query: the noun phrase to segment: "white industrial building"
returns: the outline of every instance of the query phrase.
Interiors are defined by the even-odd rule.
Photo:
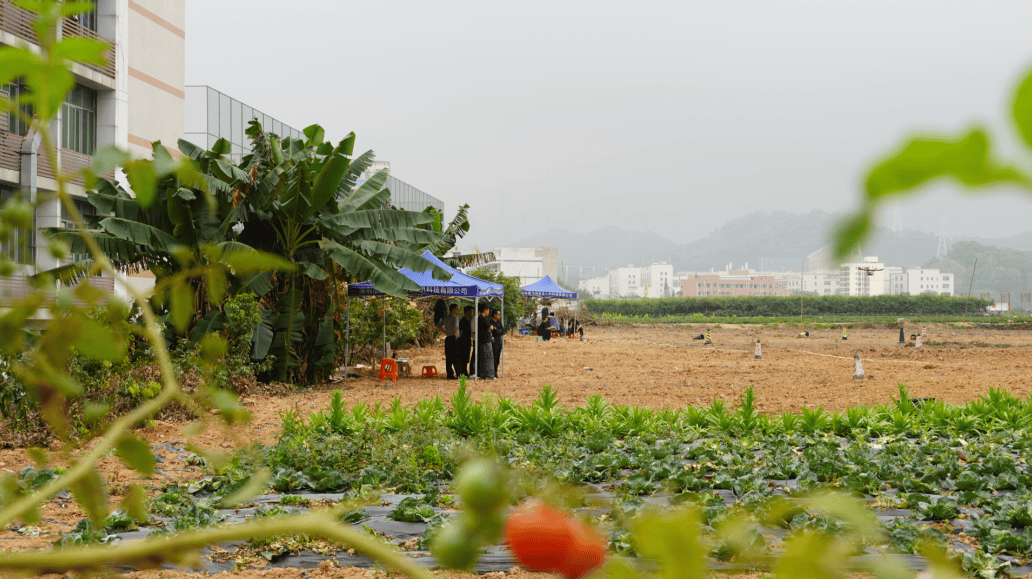
[[[654,298],[680,296],[681,291],[680,282],[675,278],[673,265],[663,262],[643,266],[627,265],[629,266],[612,269],[604,276],[581,280],[577,290],[589,297],[603,298],[614,297],[630,298],[641,297]]]
[[[641,267],[640,272],[641,286],[642,296],[650,298],[671,297],[675,295],[674,290],[674,270],[672,265],[668,264],[665,261]]]
[[[839,288],[839,294],[851,296],[873,296],[884,295],[886,286],[885,264],[878,261],[878,257],[865,257],[862,262],[847,263],[840,265]]]
[[[491,251],[496,259],[484,265],[483,269],[501,273],[507,276],[519,276],[521,286],[537,282],[547,275],[555,281],[560,281],[558,264],[557,247],[495,247]]]
[[[579,282],[578,291],[583,297],[606,298],[610,297],[610,285],[608,276],[599,277],[582,280]]]
[[[906,270],[905,274],[907,293],[914,295],[929,293],[944,295],[954,295],[955,286],[954,281],[954,274],[950,273],[943,273],[936,269],[911,268]]]
[[[67,97],[51,128],[55,155],[65,172],[91,165],[95,152],[111,144],[127,150],[135,157],[151,158],[153,142],[159,141],[175,156],[181,156],[175,145],[184,134],[185,82],[185,0],[96,0],[95,11],[62,20],[58,37],[84,37],[103,41],[111,45],[106,65],[72,63],[71,70],[77,83]],[[38,228],[68,226],[72,223],[55,196],[56,183],[48,156],[38,139],[26,139],[29,127],[16,115],[0,114],[0,202],[19,191],[37,203],[35,218],[36,233],[27,235],[21,231],[0,245],[0,251],[18,265],[17,274],[0,279],[0,298],[15,299],[30,291],[27,276],[62,265],[46,250],[47,242]],[[0,45],[39,44],[31,25],[33,15],[8,0],[1,1]],[[87,201],[81,177],[67,187],[78,209],[87,217],[97,214]],[[27,87],[17,81],[0,89],[4,97],[15,98]],[[114,280],[105,276],[91,278],[89,284],[110,290],[115,288]]]

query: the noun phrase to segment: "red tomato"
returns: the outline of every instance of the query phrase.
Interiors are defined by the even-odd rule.
[[[572,520],[568,522],[573,534],[573,539],[566,557],[559,566],[556,571],[568,579],[579,579],[602,565],[607,550],[604,539],[591,527],[579,521]]]
[[[563,562],[573,542],[573,530],[565,514],[538,501],[530,501],[515,510],[510,516],[506,524],[504,532],[505,541],[509,546],[517,561],[527,569],[539,571],[554,571]]]

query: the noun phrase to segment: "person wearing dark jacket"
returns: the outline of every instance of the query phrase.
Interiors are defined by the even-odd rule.
[[[539,324],[538,329],[538,334],[542,339],[544,341],[549,341],[551,337],[551,333],[555,328],[548,317],[543,316],[541,324]]]
[[[457,343],[457,363],[456,370],[459,376],[469,376],[469,365],[472,345],[472,327],[471,323],[474,310],[473,306],[465,306],[463,316],[459,321],[459,337]]]
[[[451,304],[448,308],[447,314],[443,315],[439,321],[438,326],[445,334],[444,347],[445,351],[447,380],[456,379],[462,374],[465,366],[460,366],[460,358],[458,341],[459,339],[459,306],[456,304]]]
[[[496,380],[494,369],[493,340],[493,326],[489,317],[489,313],[491,309],[488,304],[481,304],[477,321],[477,352],[476,369],[478,378]]]
[[[493,336],[494,373],[495,378],[498,374],[498,367],[500,362],[505,330],[501,317],[501,312],[497,309],[492,309],[492,324],[494,328],[492,332]]]

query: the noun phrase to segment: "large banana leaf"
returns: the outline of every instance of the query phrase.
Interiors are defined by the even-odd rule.
[[[304,219],[310,217],[327,205],[335,196],[350,164],[350,160],[339,151],[334,151],[318,175],[311,193],[311,209],[303,215]],[[341,147],[345,146],[343,141]]]
[[[242,280],[239,287],[240,292],[248,291],[260,297],[265,295],[275,287],[271,284],[272,271],[261,271],[249,275]]]
[[[373,210],[359,210],[323,216],[318,221],[325,226],[332,229],[355,230],[376,227],[401,228],[413,227],[434,222],[434,216],[425,213],[400,210],[389,210],[375,209]]]
[[[275,312],[268,310],[262,310],[262,319],[260,323],[255,326],[254,332],[252,338],[253,347],[252,354],[252,359],[257,360],[264,360],[268,354],[271,347],[274,334],[271,320]]]
[[[354,192],[345,199],[342,203],[342,207],[349,207],[355,210],[372,209],[383,208],[385,200],[381,201],[385,183],[388,175],[388,169],[383,169],[372,176],[356,188]],[[380,197],[376,197],[379,193]]]
[[[396,271],[389,269],[381,269],[376,261],[349,248],[329,240],[324,240],[322,246],[327,255],[335,262],[342,267],[349,276],[364,281],[371,281],[381,291],[386,294],[398,297],[404,296],[407,291],[419,291],[419,286]],[[424,260],[425,265],[431,265]]]
[[[351,162],[339,187],[338,196],[347,197],[351,193],[355,186],[359,177],[372,163],[375,157],[374,153],[370,150],[354,158]],[[345,204],[341,202],[341,207]]]
[[[462,238],[470,229],[468,218],[468,214],[469,204],[465,204],[459,208],[460,209],[444,231],[440,240],[426,245],[423,249],[428,250],[434,255],[439,256],[443,255],[454,247],[458,239]]]
[[[298,353],[298,346],[303,340],[303,329],[305,321],[305,313],[301,310],[302,294],[297,288],[291,288],[282,294],[276,308],[272,323],[274,332],[269,353],[276,357],[273,367],[273,372],[281,381],[290,381],[292,370],[301,365],[301,359]]]
[[[100,227],[111,236],[162,252],[169,253],[180,244],[176,238],[162,230],[152,226],[118,217],[107,217],[100,222]]]
[[[202,338],[206,335],[220,332],[225,326],[225,316],[221,311],[213,309],[207,312],[204,317],[197,321],[194,326],[189,335],[189,341],[195,344],[200,342]]]
[[[372,260],[398,268],[407,268],[417,272],[430,271],[435,279],[445,281],[452,277],[452,273],[426,260],[419,254],[398,246],[373,240],[363,240],[354,245],[358,251]]]
[[[65,286],[70,286],[78,283],[83,279],[89,276],[94,260],[90,259],[77,261],[30,276],[29,280],[32,285],[41,281],[46,277],[58,282]]]

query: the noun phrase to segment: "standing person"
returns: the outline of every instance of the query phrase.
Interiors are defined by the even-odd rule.
[[[472,345],[472,327],[471,323],[474,310],[473,306],[464,306],[464,316],[459,320],[459,330],[460,334],[457,342],[458,346],[457,351],[457,367],[459,371],[459,376],[469,376],[469,368],[470,356]]]
[[[491,312],[493,329],[492,331],[494,340],[493,343],[494,370],[494,376],[498,377],[498,368],[502,352],[505,329],[501,317],[501,311],[497,309],[492,309]]]
[[[459,310],[457,304],[450,304],[448,308],[448,313],[443,316],[438,326],[446,335],[444,344],[447,379],[451,380],[456,379],[461,374],[459,360],[460,359],[458,342],[459,338]]]
[[[489,317],[491,308],[487,303],[480,305],[477,322],[478,326],[477,331],[477,364],[476,368],[478,378],[496,380],[493,350],[493,331],[494,327]]]
[[[565,317],[560,320],[559,329],[559,331],[561,336],[565,336],[567,332],[567,321]]]

